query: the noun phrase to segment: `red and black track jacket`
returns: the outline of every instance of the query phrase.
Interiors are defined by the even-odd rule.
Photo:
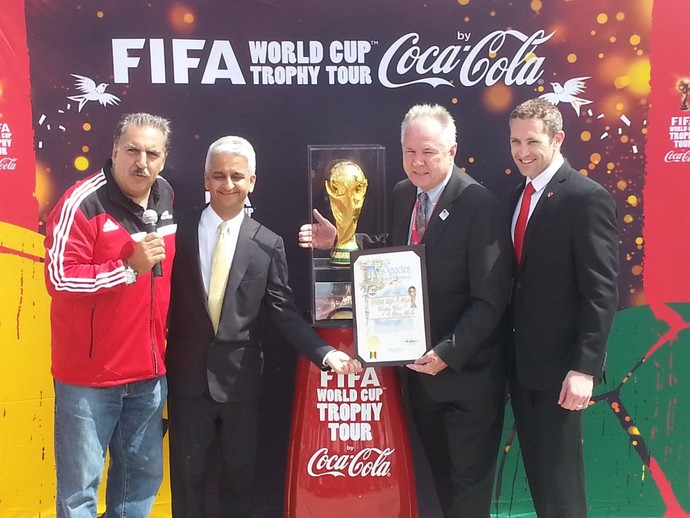
[[[159,176],[152,187],[148,208],[155,210],[159,216],[157,232],[165,237],[166,257],[162,264],[163,276],[154,278],[150,272],[139,276],[134,284],[126,285],[124,263],[132,252],[135,244],[147,234],[142,219],[144,209],[125,196],[113,180],[110,160],[102,170],[71,187],[62,197],[46,221],[46,244],[45,279],[51,299],[52,374],[57,381],[74,385],[102,387],[118,385],[160,376],[165,373],[164,356],[166,321],[170,296],[170,275],[175,249],[176,225],[173,218],[173,191],[167,181]]]

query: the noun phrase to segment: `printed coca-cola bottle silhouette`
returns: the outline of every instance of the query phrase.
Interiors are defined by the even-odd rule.
[[[356,375],[342,375],[321,371],[305,359],[300,357],[296,380],[287,481],[286,514],[290,518],[374,516],[378,518],[418,517],[412,460],[396,367],[368,368]],[[350,354],[354,353],[352,327],[317,328],[320,335],[331,345]]]

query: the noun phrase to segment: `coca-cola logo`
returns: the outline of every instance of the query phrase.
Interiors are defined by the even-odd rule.
[[[680,151],[681,152],[672,150],[667,152],[664,158],[664,162],[669,163],[674,163],[672,162],[681,163],[686,163],[690,162],[690,150]]]
[[[313,477],[319,477],[329,475],[336,477],[348,476],[353,477],[385,477],[390,475],[390,463],[388,459],[395,450],[390,448],[380,449],[371,447],[365,448],[354,454],[330,455],[328,448],[322,448],[314,452],[309,461],[307,467],[308,474]]]
[[[4,157],[0,159],[0,170],[15,170],[16,168],[17,162],[17,158],[14,158]]]
[[[459,85],[470,87],[482,82],[486,86],[491,86],[502,80],[507,85],[532,85],[544,74],[541,69],[544,59],[535,52],[536,48],[550,39],[555,32],[546,35],[542,29],[528,35],[516,30],[499,30],[489,33],[475,45],[450,45],[443,49],[435,45],[423,50],[419,45],[420,35],[416,33],[409,33],[401,37],[386,50],[379,65],[378,76],[382,85],[389,88],[397,88],[420,83],[425,83],[435,87],[442,85],[454,87],[454,83],[447,77],[458,68],[457,74]],[[514,51],[512,57],[499,55],[511,39],[521,45]]]

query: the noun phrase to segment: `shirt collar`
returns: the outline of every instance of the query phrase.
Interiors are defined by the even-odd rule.
[[[448,173],[444,179],[440,184],[433,188],[427,191],[425,191],[429,197],[429,203],[431,203],[431,206],[435,206],[435,205],[450,179],[453,170],[453,166],[451,164],[451,168]],[[417,195],[424,191],[418,187],[417,190]]]
[[[549,183],[556,173],[565,162],[564,155],[558,154],[547,168],[535,178],[533,180],[527,179],[527,183],[532,183],[536,193],[545,188],[548,183]]]
[[[200,220],[201,227],[212,234],[216,234],[220,225],[224,220],[208,205],[203,211]],[[241,210],[236,216],[228,220],[228,231],[237,232],[244,218],[244,210]]]

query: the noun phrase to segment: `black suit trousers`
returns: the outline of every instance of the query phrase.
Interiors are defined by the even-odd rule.
[[[488,400],[448,401],[440,402],[432,399],[418,378],[424,374],[409,372],[407,387],[412,416],[428,460],[441,506],[446,518],[488,518],[490,513],[492,490],[504,416],[505,401],[503,397],[494,397]]]
[[[582,412],[565,410],[558,405],[559,391],[527,390],[514,378],[511,382],[511,399],[524,465],[538,518],[585,518],[587,514],[586,507],[585,484],[582,441]]]
[[[168,402],[170,453],[170,475],[172,494],[172,513],[174,518],[201,518],[219,510],[221,518],[245,518],[251,515],[251,499],[255,469],[258,429],[259,399],[235,402],[217,403],[206,393],[200,397],[192,398],[169,395]],[[217,502],[209,503],[206,497],[210,481],[206,477],[217,472]],[[209,495],[215,493],[215,486]]]

